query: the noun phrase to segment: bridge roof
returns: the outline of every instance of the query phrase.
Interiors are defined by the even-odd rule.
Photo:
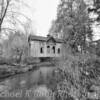
[[[45,41],[46,42],[50,39],[54,39],[56,43],[62,43],[65,42],[61,39],[55,38],[51,36],[49,37],[38,36],[34,35],[30,35],[29,37],[29,41]]]

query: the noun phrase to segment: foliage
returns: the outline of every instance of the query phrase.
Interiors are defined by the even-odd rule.
[[[95,18],[94,22],[95,21],[99,22],[100,20],[100,1],[98,0],[93,0],[93,7],[91,8],[90,6],[88,9],[89,13],[94,12],[92,13],[99,15]]]
[[[96,86],[97,82],[100,86],[98,79],[99,80],[100,75],[98,74],[100,73],[99,66],[98,67],[100,60],[95,54],[96,50],[94,45],[90,45],[91,40],[92,42],[92,37],[91,22],[89,16],[89,14],[87,10],[88,6],[85,4],[84,0],[61,0],[60,5],[59,3],[58,10],[57,18],[54,22],[53,20],[53,24],[51,27],[50,31],[55,37],[55,34],[62,34],[63,38],[65,42],[64,46],[66,47],[69,46],[71,51],[74,51],[69,53],[68,51],[69,47],[66,51],[66,48],[64,48],[65,50],[65,57],[59,62],[58,73],[59,71],[58,75],[63,76],[62,78],[63,80],[59,82],[57,82],[57,85],[60,87],[58,88],[56,87],[55,91],[56,91],[58,96],[60,95],[58,90],[63,91],[75,99],[87,99],[88,97],[89,87],[91,87],[94,83]],[[79,52],[79,48],[77,47],[80,47],[81,52]],[[64,100],[64,96],[66,98],[64,95],[62,99]],[[74,52],[75,55],[71,54]],[[63,86],[65,88],[60,88]],[[93,49],[92,51],[89,49]],[[87,51],[88,49],[88,52],[84,52]],[[82,53],[83,52],[85,53]]]
[[[80,46],[83,51],[87,48],[87,39],[90,40],[92,40],[92,36],[91,23],[89,17],[89,16],[86,9],[87,7],[84,1],[85,0],[61,0],[60,5],[59,3],[58,10],[57,19],[55,21],[53,27],[55,24],[55,28],[51,28],[53,29],[52,31],[55,35],[55,33],[58,34],[62,34],[63,38],[66,43],[70,45],[70,47],[76,51],[78,51],[78,46]]]
[[[86,99],[88,98],[88,94],[89,90],[92,85],[98,85],[96,84],[100,85],[99,83],[100,71],[99,69],[100,59],[93,55],[87,54],[80,54],[76,56],[71,55],[66,57],[69,57],[65,59],[62,59],[62,62],[61,60],[58,66],[53,72],[51,76],[47,76],[46,80],[46,84],[55,94],[55,96],[57,100],[62,100],[60,99],[65,100],[69,98],[67,97],[70,97],[74,99],[80,99],[84,98]]]
[[[16,4],[20,1],[18,0],[12,0],[14,1],[10,0],[1,0],[0,3],[0,33],[3,28],[4,28],[3,25],[5,22],[5,21],[13,24],[11,20],[13,19],[12,16],[13,14],[14,16],[14,10],[15,12],[14,7],[16,7],[15,4]],[[12,10],[13,8],[13,12]]]
[[[26,35],[19,32],[14,33],[16,34],[10,34],[8,38],[8,40],[6,40],[5,47],[4,49],[6,49],[5,54],[6,56],[9,55],[9,57],[13,58],[17,60],[17,62],[20,62],[22,60],[23,56],[24,58],[28,56],[28,52],[29,48],[27,36]]]
[[[9,5],[11,0],[5,0],[7,1],[1,0],[0,5],[0,33],[1,31],[1,26],[3,22],[7,12]]]
[[[27,3],[26,6],[22,0],[0,0],[0,34],[1,32],[0,36],[2,39],[2,33],[4,35],[8,35],[8,34],[13,32],[14,33],[16,31],[20,30],[24,30],[24,32],[28,31],[29,34],[30,29],[29,28],[31,25],[31,19],[26,16],[21,12],[20,12],[19,8],[21,4],[26,7],[27,7]],[[20,19],[20,17],[25,19],[24,20],[26,20],[26,22],[24,21],[24,22]],[[30,26],[29,24],[30,22]]]
[[[95,46],[95,49],[96,55],[100,57],[100,40],[98,40]]]

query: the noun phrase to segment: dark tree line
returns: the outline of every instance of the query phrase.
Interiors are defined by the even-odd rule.
[[[80,100],[83,98],[87,99],[88,98],[88,94],[90,87],[98,82],[100,76],[99,73],[100,72],[98,66],[100,64],[100,60],[93,52],[89,52],[92,51],[89,49],[93,49],[95,50],[93,43],[92,45],[93,39],[93,31],[91,26],[95,21],[99,22],[100,12],[99,6],[100,2],[99,0],[94,0],[93,7],[94,5],[94,8],[90,8],[84,1],[85,0],[60,0],[60,5],[59,3],[57,11],[57,16],[56,20],[53,21],[50,31],[50,34],[56,37],[59,36],[64,40],[65,44],[64,46],[68,46],[72,49],[69,49],[72,51],[71,54],[68,54],[68,50],[65,50],[65,54],[67,54],[65,59],[64,58],[61,64],[60,62],[59,68],[61,74],[62,72],[65,77],[63,78],[67,80],[67,82],[62,81],[61,84],[66,87],[69,88],[70,92],[66,90],[64,91],[67,91],[67,94],[70,94],[71,90],[72,89],[74,88],[76,93],[79,94],[79,95],[74,98],[78,99],[77,98]],[[94,20],[90,19],[89,14],[92,12],[94,12],[98,14],[98,17]],[[74,54],[72,53],[77,54],[78,51],[78,55],[72,55]],[[77,75],[77,79],[75,76]],[[78,73],[78,75],[76,74]],[[62,90],[64,90],[63,88]],[[77,91],[78,89],[78,93]],[[64,98],[62,99],[64,100]],[[73,92],[72,93],[73,95]]]
[[[62,34],[62,37],[66,43],[68,43],[73,50],[78,51],[78,47],[82,48],[81,49],[81,52],[86,50],[87,46],[87,40],[90,41],[92,40],[92,34],[91,23],[87,9],[87,5],[85,4],[84,0],[61,0],[60,5],[59,3],[58,8],[57,19],[54,21],[50,31],[55,34],[60,34],[58,35]]]

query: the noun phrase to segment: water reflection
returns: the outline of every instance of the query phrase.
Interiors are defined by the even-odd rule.
[[[38,87],[36,83],[38,82],[40,76],[40,72],[42,72],[45,78],[47,74],[47,73],[51,73],[53,69],[53,67],[51,68],[43,67],[45,68],[40,68],[39,70],[33,71],[18,75],[16,75],[7,79],[0,83],[0,100],[48,100],[43,97],[39,98],[35,98],[31,96],[28,96],[28,95],[27,91],[31,90],[31,92],[35,90],[36,90],[37,86]],[[46,91],[46,87],[44,87],[45,92]]]

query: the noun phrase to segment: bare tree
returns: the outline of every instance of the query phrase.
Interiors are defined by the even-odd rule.
[[[28,21],[29,20],[31,19],[29,18],[22,13],[21,13],[19,9],[20,5],[21,4],[26,7],[28,8],[30,6],[26,6],[28,5],[26,4],[21,0],[0,0],[0,33],[4,32],[2,33],[6,34],[5,33],[9,34],[6,32],[13,32],[17,30],[18,29],[17,26],[19,26],[19,25],[25,29],[24,26],[25,22],[24,24],[19,18],[20,17],[22,17]]]
[[[22,33],[19,31],[18,32],[11,34],[10,33],[7,40],[5,40],[5,56],[8,58],[15,59],[19,64],[22,60],[22,58],[24,58],[28,56],[28,43],[26,34]]]
[[[0,33],[1,31],[2,24],[7,13],[8,8],[10,4],[11,0],[1,0],[0,5]]]

